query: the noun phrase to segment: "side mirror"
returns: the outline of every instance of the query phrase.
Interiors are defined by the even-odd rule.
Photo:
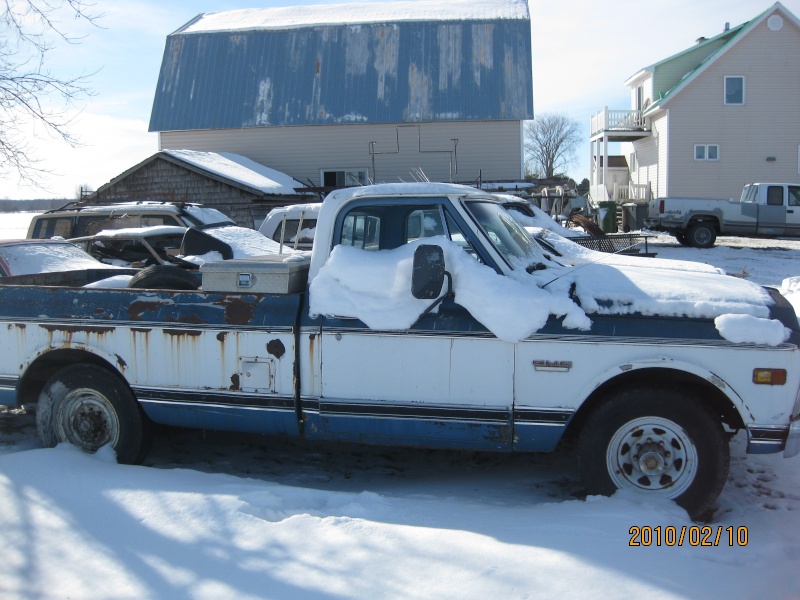
[[[445,278],[445,262],[443,249],[437,245],[421,245],[416,248],[414,255],[411,290],[413,296],[418,299],[435,299],[439,297]]]

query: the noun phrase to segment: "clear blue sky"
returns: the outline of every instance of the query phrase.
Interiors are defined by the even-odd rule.
[[[201,12],[215,12],[244,8],[322,4],[327,2],[294,0],[96,0],[96,11],[104,13],[99,29],[70,20],[63,22],[71,33],[86,36],[79,45],[61,46],[51,56],[50,69],[64,76],[92,72],[91,84],[97,94],[84,103],[70,130],[81,139],[83,146],[74,150],[57,140],[31,138],[44,165],[55,173],[44,181],[48,191],[18,186],[16,178],[0,179],[0,198],[22,198],[73,197],[81,183],[96,188],[157,151],[157,136],[146,132],[166,37]],[[629,94],[623,82],[636,71],[693,45],[696,38],[713,36],[721,32],[726,21],[737,26],[767,9],[773,3],[759,0],[668,0],[653,3],[601,2],[582,0],[529,0],[532,24],[535,113],[562,112],[584,124],[588,138],[589,117],[604,107],[629,108]],[[577,181],[588,176],[589,148],[587,138],[570,173]],[[800,0],[786,0],[783,5],[800,17]]]

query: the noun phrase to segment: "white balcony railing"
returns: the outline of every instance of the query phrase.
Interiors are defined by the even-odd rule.
[[[604,110],[597,113],[591,117],[591,135],[606,131],[637,131],[646,129],[646,120],[643,116],[641,110],[610,110],[606,106]]]

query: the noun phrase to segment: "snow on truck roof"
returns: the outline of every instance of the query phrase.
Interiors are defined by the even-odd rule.
[[[368,23],[387,23],[407,21],[451,21],[472,20],[529,19],[528,3],[524,0],[419,0],[401,2],[340,4],[305,6],[245,9],[201,14],[175,33],[204,33],[216,31],[270,29],[290,29],[294,28],[345,24],[353,26]]]

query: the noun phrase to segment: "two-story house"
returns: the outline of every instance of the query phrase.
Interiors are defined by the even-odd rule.
[[[626,110],[602,110],[592,117],[590,125],[591,163],[591,195],[594,202],[609,200],[646,200],[652,197],[681,196],[712,198],[738,198],[745,183],[760,181],[800,181],[800,21],[779,2],[748,22],[734,27],[725,24],[723,31],[714,37],[698,39],[693,47],[638,71],[625,82],[631,92],[631,108]],[[622,180],[609,173],[609,142],[617,142],[628,167],[628,176]]]

